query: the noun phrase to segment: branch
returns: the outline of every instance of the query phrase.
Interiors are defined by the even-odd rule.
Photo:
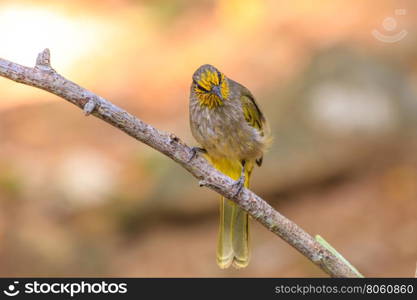
[[[200,186],[206,186],[225,197],[235,202],[255,219],[273,233],[280,237],[332,277],[358,277],[358,273],[353,270],[348,264],[319,243],[301,228],[278,212],[265,201],[248,189],[244,188],[236,196],[233,189],[234,180],[221,173],[213,167],[202,157],[198,155],[193,157],[193,151],[175,135],[161,131],[143,122],[139,119],[101,97],[68,80],[59,74],[50,66],[50,50],[46,49],[39,54],[34,68],[26,67],[0,58],[0,76],[10,79],[17,82],[45,90],[58,96],[83,109],[86,115],[92,115],[118,128],[139,141],[144,143],[167,156],[179,164],[199,180]]]

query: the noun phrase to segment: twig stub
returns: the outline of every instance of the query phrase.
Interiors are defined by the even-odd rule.
[[[38,54],[36,61],[36,66],[34,67],[46,70],[49,70],[53,68],[51,68],[50,57],[50,50],[47,48]]]

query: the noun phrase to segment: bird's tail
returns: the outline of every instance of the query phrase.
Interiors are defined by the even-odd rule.
[[[217,250],[217,263],[220,268],[227,268],[232,265],[237,268],[243,268],[248,265],[250,256],[249,247],[249,225],[248,214],[232,201],[222,197],[220,204],[220,217],[219,232]],[[242,166],[240,160],[230,160],[226,159],[210,158],[211,161],[218,170],[235,180],[240,179]],[[245,168],[245,181],[244,186],[249,188],[249,180],[252,168],[253,168],[253,163],[246,163]]]

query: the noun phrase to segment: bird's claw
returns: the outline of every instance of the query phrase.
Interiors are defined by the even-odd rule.
[[[187,162],[187,163],[191,162],[191,160],[195,158],[197,154],[197,152],[203,153],[207,153],[207,152],[204,148],[196,147],[191,147],[191,153],[190,157]]]
[[[234,184],[233,182],[232,189],[236,190],[235,191],[233,194],[232,198],[235,198],[242,190],[244,186],[245,178],[245,177],[243,174]]]

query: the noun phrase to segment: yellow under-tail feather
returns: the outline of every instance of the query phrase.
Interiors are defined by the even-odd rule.
[[[249,245],[249,225],[248,214],[232,201],[222,197],[220,204],[220,216],[219,233],[217,249],[217,263],[220,268],[227,268],[232,265],[237,268],[242,268],[247,266],[250,258]],[[207,155],[208,158],[215,167],[220,171],[235,180],[240,178],[242,170],[242,163],[238,160],[232,160],[224,158],[214,158]],[[251,172],[253,168],[253,162],[247,162],[245,166],[245,181],[244,186],[249,188],[249,181]]]

